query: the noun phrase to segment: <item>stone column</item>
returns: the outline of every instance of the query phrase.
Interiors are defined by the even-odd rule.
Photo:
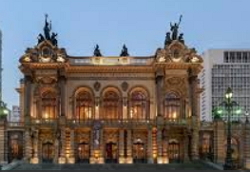
[[[199,146],[198,148],[199,142],[199,122],[198,108],[198,104],[197,89],[198,79],[197,75],[192,74],[192,70],[189,77],[189,98],[191,109],[191,113],[192,127],[191,125],[192,131],[192,139],[191,152],[191,156],[192,160],[198,160],[199,158]]]
[[[248,169],[249,171],[250,167],[250,125],[249,121],[246,121],[245,125],[244,140],[244,168]]]
[[[133,163],[132,152],[132,131],[133,130],[129,129],[127,131],[127,156],[126,163],[131,164]]]
[[[119,163],[122,164],[124,163],[124,130],[122,127],[119,131]]]
[[[70,153],[69,157],[67,161],[69,164],[74,164],[75,162],[75,141],[74,143],[75,134],[74,129],[71,129],[70,132]]]
[[[31,92],[32,80],[31,76],[27,76],[26,74],[24,81],[25,79],[24,94],[24,108],[25,124],[28,125],[29,125],[30,120],[31,104]]]
[[[148,141],[147,146],[147,163],[149,164],[153,164],[153,156],[152,145],[153,147],[152,141],[153,137],[152,139],[152,128],[153,127],[149,126],[148,131],[148,138],[147,143]]]
[[[65,100],[65,91],[66,81],[66,77],[64,76],[59,76],[59,80],[60,94],[60,112],[59,116],[65,116],[66,109],[65,102],[66,98]]]
[[[157,149],[158,147],[157,152],[157,162],[158,164],[162,164],[162,128],[163,127],[159,126],[157,128]]]
[[[99,97],[95,97],[95,119],[99,119],[100,118],[99,114],[100,108],[100,99],[99,101],[100,98]]]
[[[157,106],[157,115],[160,116],[158,115],[163,115],[163,101],[162,92],[164,80],[162,79],[164,79],[163,74],[164,76],[163,71],[157,71],[156,78],[156,96],[157,104],[156,102]]]
[[[32,152],[31,147],[31,140],[29,128],[26,128],[24,132],[24,137],[23,135],[24,139],[24,159],[28,162],[30,162],[31,154],[31,150]]]
[[[214,161],[217,163],[223,163],[224,165],[225,155],[225,147],[224,143],[225,139],[225,128],[224,123],[223,121],[218,119],[214,121]]]
[[[127,113],[128,115],[128,108],[127,97],[123,97],[123,111],[122,115],[123,113],[122,118],[123,119],[127,120],[128,118]]]
[[[192,137],[191,144],[192,142],[191,149],[191,159],[194,160],[198,160],[199,158],[199,132],[198,120],[199,120],[197,116],[192,116]]]
[[[39,130],[35,130],[34,133],[34,139],[33,137],[34,141],[34,144],[33,142],[34,149],[33,147],[34,151],[34,156],[32,160],[33,165],[34,164],[38,164],[39,162],[38,152],[39,146]]]
[[[67,142],[65,135],[66,137],[65,129],[64,125],[63,128],[61,125],[60,130],[61,134],[59,147],[58,149],[60,150],[59,161],[60,164],[65,164],[66,162],[65,152],[66,146],[66,140]]]

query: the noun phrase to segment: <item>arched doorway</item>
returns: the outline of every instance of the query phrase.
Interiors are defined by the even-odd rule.
[[[170,139],[168,146],[168,151],[169,161],[170,163],[175,162],[179,162],[181,161],[180,150],[180,143],[175,139],[171,140]]]
[[[141,139],[139,138],[135,140],[133,144],[133,157],[134,163],[146,163],[146,154],[145,145]]]
[[[52,143],[50,142],[45,142],[47,143],[43,143],[42,148],[42,161],[46,163],[51,163],[53,162],[54,154],[54,147]]]
[[[21,160],[23,157],[23,150],[22,143],[23,145],[22,134],[20,133],[14,133],[9,135],[9,143],[8,147],[9,151],[8,158],[8,162],[10,162],[14,160],[15,159]]]
[[[89,163],[90,152],[90,148],[88,143],[84,142],[82,142],[78,144],[77,151],[77,156],[76,158],[78,163]]]
[[[106,152],[106,163],[117,163],[118,153],[118,147],[116,143],[112,142],[108,142],[107,144],[106,142],[106,150],[105,148]]]

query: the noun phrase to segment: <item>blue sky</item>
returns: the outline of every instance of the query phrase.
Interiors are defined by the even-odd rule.
[[[0,28],[3,33],[3,95],[3,100],[8,103],[8,107],[19,104],[19,98],[15,88],[19,87],[19,80],[22,76],[18,69],[19,59],[27,47],[34,47],[37,42],[37,35],[43,31],[44,21],[44,14],[48,12],[49,18],[52,22],[53,31],[58,32],[58,43],[60,47],[64,47],[69,55],[82,56],[92,55],[95,44],[99,44],[102,54],[106,56],[119,55],[121,48],[124,43],[127,45],[130,55],[135,56],[153,55],[158,47],[162,47],[165,38],[165,34],[169,29],[170,22],[177,22],[181,13],[183,16],[179,31],[184,33],[184,38],[187,45],[196,48],[199,54],[208,49],[213,48],[250,48],[250,22],[249,18],[250,14],[250,0],[90,0],[86,1],[82,0],[0,0]]]

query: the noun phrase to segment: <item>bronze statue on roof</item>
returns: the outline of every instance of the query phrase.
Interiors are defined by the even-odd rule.
[[[102,56],[101,51],[100,53],[99,45],[97,43],[96,46],[94,50],[94,56]]]
[[[181,22],[182,16],[182,14],[179,19],[179,22],[177,23],[172,24],[170,21],[170,29],[171,33],[169,32],[166,33],[166,36],[164,44],[167,45],[172,44],[170,43],[174,40],[178,40],[182,43],[184,44],[183,33],[179,34],[178,33],[179,26]]]
[[[128,50],[125,44],[124,43],[122,50],[120,54],[120,56],[129,56]]]
[[[39,44],[45,40],[49,40],[54,46],[57,46],[57,38],[56,40],[57,34],[53,32],[52,31],[52,36],[50,33],[52,29],[52,25],[50,20],[50,24],[47,19],[48,19],[48,14],[45,14],[45,24],[43,29],[44,31],[44,35],[40,34],[42,33],[39,34],[37,40],[38,38],[38,44]]]

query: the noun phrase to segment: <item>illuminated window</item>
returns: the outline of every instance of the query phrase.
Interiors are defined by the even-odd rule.
[[[76,97],[76,119],[83,120],[87,119],[91,119],[93,115],[92,116],[93,112],[93,101],[92,97],[90,93],[86,91],[81,91],[83,92],[78,93]]]
[[[167,119],[175,120],[175,119],[180,117],[180,106],[181,104],[179,96],[174,93],[168,93],[166,96],[164,103],[164,117]]]
[[[149,110],[147,98],[144,92],[140,91],[133,91],[130,98],[130,105],[129,112],[130,118],[135,119],[146,119],[147,115],[147,112],[149,112]]]
[[[57,110],[56,111],[57,107],[57,103],[56,96],[55,92],[48,91],[42,94],[42,118],[49,119],[51,119],[56,118]]]
[[[117,119],[122,115],[118,115],[121,113],[121,102],[119,98],[119,95],[114,91],[108,91],[104,94],[102,107],[103,111],[99,112],[101,113],[101,118],[110,119]]]

